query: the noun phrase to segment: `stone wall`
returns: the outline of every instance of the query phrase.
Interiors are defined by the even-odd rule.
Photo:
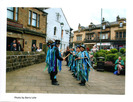
[[[26,52],[16,52],[18,51],[15,52],[11,51],[7,51],[6,62],[6,70],[7,72],[15,70],[21,68],[35,64],[37,64],[45,61],[45,53],[43,52],[39,53],[31,52],[30,53]]]

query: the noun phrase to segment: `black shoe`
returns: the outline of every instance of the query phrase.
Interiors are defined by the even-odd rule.
[[[78,84],[83,84],[81,82]]]
[[[52,82],[52,85],[60,85],[56,82]]]
[[[80,86],[85,86],[85,84],[83,83],[81,83]]]
[[[58,82],[56,79],[55,82]]]

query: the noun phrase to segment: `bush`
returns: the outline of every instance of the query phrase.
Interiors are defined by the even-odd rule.
[[[112,54],[113,53],[117,53],[119,51],[115,48],[110,50]]]
[[[94,57],[105,57],[106,55],[106,53],[100,52],[96,52],[94,55]]]
[[[105,50],[101,49],[99,52],[107,53],[107,50]]]
[[[107,62],[108,61],[112,61],[114,64],[116,60],[117,60],[119,56],[116,52],[116,54],[108,54],[106,57]]]
[[[125,54],[126,50],[125,48],[121,48],[120,51],[122,54]]]
[[[126,61],[126,57],[124,56],[121,57],[124,62]]]

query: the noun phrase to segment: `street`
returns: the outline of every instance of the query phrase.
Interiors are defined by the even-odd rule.
[[[99,72],[95,70],[93,71],[92,69],[90,72],[89,80],[86,84],[86,86],[80,86],[78,83],[81,81],[77,81],[72,75],[72,72],[68,71],[69,69],[70,68],[64,65],[67,63],[63,62],[62,71],[60,72],[58,72],[57,79],[59,84],[60,84],[59,86],[55,86],[51,85],[51,81],[48,73],[47,70],[45,72],[43,71],[45,67],[45,63],[36,64],[31,66],[25,67],[11,72],[7,72],[6,77],[6,92],[9,93],[44,93],[53,94],[57,93],[64,94],[125,94],[125,75],[121,75],[117,76],[110,72]]]

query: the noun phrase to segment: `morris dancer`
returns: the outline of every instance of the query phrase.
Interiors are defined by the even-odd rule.
[[[50,59],[51,52],[50,54],[51,46],[51,44],[54,42],[51,40],[50,39],[47,43],[48,49],[46,59],[45,63],[46,61],[46,66],[44,70],[45,71],[48,66],[48,73],[50,73],[50,61],[51,57]]]
[[[81,59],[82,62],[81,63],[80,69],[81,77],[81,83],[78,83],[82,86],[85,86],[86,81],[88,81],[88,79],[90,68],[89,67],[93,68],[92,67],[90,63],[89,54],[88,54],[86,50],[85,52],[85,46],[83,45],[80,46],[81,54],[81,58],[78,59]]]
[[[66,59],[64,58],[62,58],[60,53],[58,49],[59,48],[60,40],[55,40],[55,47],[53,47],[51,57],[52,55],[51,59],[52,59],[51,65],[52,65],[51,69],[52,69],[50,74],[52,82],[52,85],[59,85],[57,81],[56,76],[58,72],[58,69],[60,72],[61,68],[61,62],[59,67],[59,64],[58,60],[60,60],[61,61]]]
[[[80,47],[81,46],[77,45],[76,50],[77,51],[75,60],[76,62],[76,71],[75,75],[77,78],[77,80],[80,80],[81,78],[80,70],[80,66],[82,61],[80,58],[81,58],[81,54]]]
[[[70,49],[70,54],[68,58],[69,59],[68,66],[69,67],[70,67],[69,71],[71,71],[72,61],[73,56],[72,53],[72,49]]]

